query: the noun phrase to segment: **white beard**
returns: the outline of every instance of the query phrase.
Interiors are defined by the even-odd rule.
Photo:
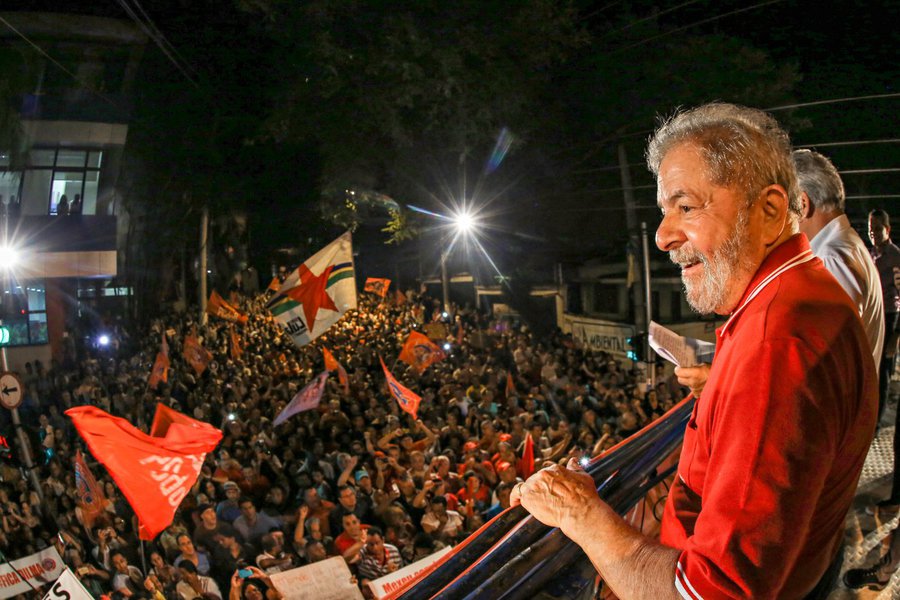
[[[682,280],[684,285],[686,298],[692,309],[701,314],[711,314],[724,305],[732,291],[731,287],[738,273],[750,269],[745,251],[749,242],[748,221],[748,210],[740,211],[734,227],[725,242],[718,248],[709,257],[688,247],[683,247],[670,251],[670,259],[675,263],[683,266],[698,262],[702,264],[702,275],[688,278],[683,273]]]

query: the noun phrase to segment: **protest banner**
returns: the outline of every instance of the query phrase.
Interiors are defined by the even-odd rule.
[[[44,596],[42,600],[94,600],[92,595],[86,590],[74,573],[66,568],[50,589]]]
[[[352,580],[352,575],[343,557],[337,556],[294,569],[270,575],[272,581],[276,589],[283,594],[285,600],[362,600],[363,596],[357,586]]]
[[[413,579],[420,573],[452,550],[452,546],[448,546],[390,574],[370,582],[368,584],[376,600],[383,598],[394,591],[400,589],[404,583]]]
[[[52,546],[40,552],[13,561],[0,564],[0,600],[29,592],[33,589],[39,588],[56,580],[64,570],[65,566],[55,547]]]

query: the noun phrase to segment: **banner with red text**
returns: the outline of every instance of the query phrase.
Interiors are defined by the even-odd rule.
[[[392,592],[398,590],[407,582],[412,580],[420,573],[436,562],[453,549],[452,545],[446,547],[429,555],[394,572],[368,583],[369,587],[373,594],[376,600],[383,598]]]
[[[0,563],[0,599],[3,599],[31,592],[32,588],[39,588],[56,580],[66,567],[55,547],[51,546],[39,552],[13,561]]]

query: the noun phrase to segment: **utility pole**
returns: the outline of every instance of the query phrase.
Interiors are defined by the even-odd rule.
[[[647,223],[642,221],[641,226],[642,247],[643,255],[643,278],[645,293],[645,317],[648,335],[644,337],[644,354],[648,367],[650,384],[655,387],[655,381],[654,354],[649,342],[649,325],[652,319],[652,304],[651,285],[649,248]]]
[[[201,216],[199,254],[199,305],[200,309],[199,320],[200,325],[205,325],[207,321],[207,316],[206,309],[208,294],[207,288],[208,274],[207,276],[208,268],[207,264],[208,256],[208,207],[204,205]]]
[[[625,147],[620,143],[617,148],[620,171],[621,186],[623,190],[624,202],[630,249],[636,254],[639,247],[639,238],[636,206]],[[638,331],[649,331],[649,320],[645,321],[646,315],[643,288],[644,282],[639,280],[632,287],[632,301],[634,308],[635,326]]]

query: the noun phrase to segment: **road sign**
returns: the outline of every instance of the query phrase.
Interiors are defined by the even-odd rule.
[[[23,386],[22,382],[17,375],[11,372],[3,372],[0,376],[0,405],[11,410],[16,408],[22,403],[23,393]]]

